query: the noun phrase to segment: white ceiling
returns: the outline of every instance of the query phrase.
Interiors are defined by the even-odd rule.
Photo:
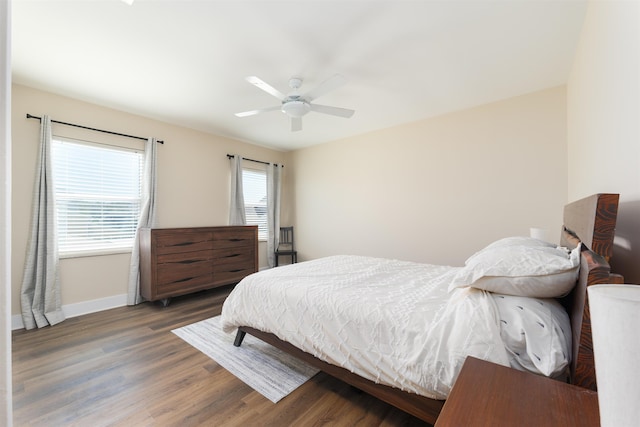
[[[305,147],[560,85],[566,83],[586,10],[585,0],[448,0],[434,1],[294,0],[174,1],[136,0],[131,7],[119,0],[34,1],[12,0],[13,82],[182,126],[284,150]],[[350,120],[312,112],[303,118],[303,131],[290,133],[287,116],[277,111],[241,119],[233,115],[237,112],[277,105],[278,100],[246,82],[244,77],[256,75],[282,92],[289,93],[288,80],[293,76],[303,77],[302,93],[338,73],[349,79],[347,84],[319,98],[318,103],[357,110]]]

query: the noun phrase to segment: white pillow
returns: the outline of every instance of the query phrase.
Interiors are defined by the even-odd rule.
[[[548,298],[560,297],[568,294],[576,283],[580,261],[580,245],[571,251],[564,247],[543,245],[538,246],[514,245],[496,245],[492,244],[468,258],[464,266],[454,277],[449,287],[449,292],[456,288],[471,287],[509,295]]]
[[[490,244],[480,251],[480,252],[501,247],[525,246],[530,247],[547,247],[554,248],[558,245],[546,241],[530,237],[518,236],[513,236],[500,239]]]
[[[492,294],[499,313],[501,337],[509,354],[511,366],[516,369],[525,370],[551,377],[555,377],[564,373],[571,360],[571,330],[569,317],[566,311],[555,299],[539,299],[496,294]]]

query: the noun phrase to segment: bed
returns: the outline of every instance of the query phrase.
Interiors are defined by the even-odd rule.
[[[365,257],[346,256],[330,257],[263,271],[245,278],[232,292],[223,305],[222,326],[227,333],[237,330],[235,345],[239,346],[247,332],[360,389],[429,423],[434,423],[465,358],[470,355],[504,365],[559,378],[565,377],[574,384],[595,389],[595,378],[586,287],[598,283],[622,283],[622,278],[610,273],[608,261],[612,254],[618,194],[597,194],[565,206],[564,224],[559,245],[518,237],[501,239],[470,257],[464,267],[449,267]],[[524,323],[542,325],[541,341],[531,339],[528,328],[526,341],[517,333]],[[514,257],[505,267],[516,276],[505,281],[493,268],[504,269],[504,258]],[[513,306],[516,312],[523,307],[536,315],[522,320],[509,311]],[[537,274],[521,274],[531,263]],[[542,354],[538,348],[543,344],[552,350]]]

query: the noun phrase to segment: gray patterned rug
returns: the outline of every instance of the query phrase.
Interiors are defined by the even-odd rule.
[[[233,346],[235,333],[227,334],[221,331],[219,315],[172,331],[176,335],[215,361],[227,370],[267,398],[275,403],[279,401],[319,372],[316,368],[311,367],[294,357],[248,334],[240,347]]]

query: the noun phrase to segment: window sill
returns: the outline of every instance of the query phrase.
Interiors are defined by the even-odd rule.
[[[133,248],[118,248],[100,249],[69,252],[59,253],[59,259],[81,258],[84,257],[92,257],[109,255],[113,255],[127,253],[131,253]]]

